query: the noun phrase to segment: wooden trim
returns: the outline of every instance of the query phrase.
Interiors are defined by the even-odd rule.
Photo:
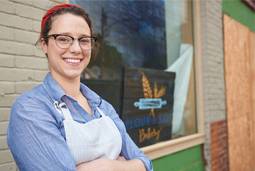
[[[195,134],[193,135],[185,136],[181,138],[176,139],[158,143],[156,144],[141,148],[142,151],[151,159],[156,159],[179,151],[184,150],[191,147],[204,143],[204,134]]]
[[[204,134],[204,99],[203,86],[203,82],[202,59],[202,48],[201,41],[202,43],[201,28],[201,23],[200,16],[201,18],[200,9],[201,5],[199,1],[196,1],[194,0],[193,3],[194,26],[194,39],[195,59],[195,72],[196,92],[196,101],[197,107],[196,105],[197,113],[197,123],[198,133]]]

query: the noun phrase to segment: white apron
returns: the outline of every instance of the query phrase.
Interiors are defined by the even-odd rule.
[[[67,144],[76,163],[76,165],[81,163],[86,162],[100,158],[116,159],[120,154],[122,145],[122,141],[120,133],[118,129],[111,118],[105,115],[104,112],[97,108],[102,117],[92,120],[86,123],[81,123],[74,121],[69,110],[63,102],[56,106],[56,103],[54,103],[57,109],[63,114],[65,119],[63,121]]]

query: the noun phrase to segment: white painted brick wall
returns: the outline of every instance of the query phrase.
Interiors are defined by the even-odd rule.
[[[15,7],[16,11],[15,12],[16,15],[21,16],[27,18],[38,20],[40,20],[44,13],[44,10],[40,9],[30,6],[23,4],[19,4],[17,3]]]
[[[202,61],[204,97],[205,129],[206,138],[204,148],[205,157],[207,165],[206,170],[209,171],[211,170],[211,157],[210,147],[211,143],[210,134],[210,123],[220,120],[226,119],[225,93],[224,76],[224,61],[223,44],[223,40],[222,11],[221,0],[200,0],[201,6],[201,20],[202,28],[201,26],[202,48],[202,53],[203,61]]]
[[[18,42],[21,42],[30,44],[34,45],[35,43],[38,39],[38,33],[33,32],[29,31],[22,30],[16,29],[14,29],[14,34],[13,32],[14,38],[14,40]]]
[[[14,162],[7,162],[9,163],[0,164],[0,171],[16,171],[16,166]]]
[[[13,55],[3,54],[0,53],[0,61],[1,59],[0,67],[14,67],[15,65],[15,57]]]
[[[1,81],[0,87],[1,93],[0,91],[0,96],[6,94],[14,94],[15,92],[15,85],[13,84],[14,83]]]
[[[32,31],[32,26],[33,24],[32,19],[30,19],[18,16],[14,14],[2,13],[4,12],[0,13],[0,25],[8,26],[11,27],[21,29],[28,30]]]
[[[203,23],[205,23],[204,32],[206,38],[204,40],[204,48],[203,55],[205,59],[203,63],[203,69],[207,75],[204,75],[204,88],[206,99],[205,104],[205,109],[207,113],[207,117],[206,118],[208,122],[211,122],[224,119],[226,118],[225,111],[225,98],[224,75],[224,67],[223,44],[223,33],[221,6],[221,1],[206,1],[207,3],[206,8],[204,12],[206,17],[203,18]]]
[[[3,12],[10,13],[11,14],[15,14],[15,3],[14,3],[10,1],[3,1],[2,0],[1,5],[0,11]]]
[[[29,90],[41,83],[33,81],[27,81],[25,82],[16,82],[15,87],[15,93],[20,94],[26,91],[27,90]]]
[[[47,70],[48,66],[47,62],[47,58],[44,57],[44,58],[27,57],[25,57],[27,56],[16,56],[15,65],[18,68],[36,69],[41,70]]]
[[[14,40],[14,29],[10,28],[11,27],[0,26],[0,39],[3,40]]]
[[[15,99],[22,93],[39,84],[43,79],[48,69],[47,59],[40,49],[36,48],[34,45],[39,36],[40,28],[40,20],[46,9],[60,2],[64,2],[64,0],[2,0],[0,7],[0,80],[0,171],[16,171],[17,168],[8,147],[6,140],[6,132],[8,124],[10,109]]]
[[[0,107],[0,122],[5,121],[7,121],[9,118],[10,108],[8,107]]]
[[[8,146],[6,140],[6,136],[0,136],[0,150],[4,150],[8,149]]]
[[[0,122],[0,136],[4,136],[6,133],[7,128],[8,124],[8,121],[4,121]]]
[[[10,150],[1,150],[0,153],[0,164],[3,164],[8,162],[12,162],[13,160],[13,158],[10,152]]]
[[[34,45],[25,43],[12,41],[6,40],[0,40],[0,53],[8,54],[19,55],[24,55],[33,56],[35,53],[35,47]]]

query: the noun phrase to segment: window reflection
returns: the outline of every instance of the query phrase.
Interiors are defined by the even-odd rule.
[[[152,130],[161,126],[151,114],[151,110],[147,110],[147,114],[139,111],[131,116],[126,115],[126,109],[134,108],[134,103],[142,99],[142,91],[141,84],[134,94],[138,97],[134,97],[133,101],[126,103],[128,100],[126,96],[127,93],[126,80],[142,79],[141,71],[145,68],[149,69],[148,74],[158,73],[157,77],[153,76],[151,82],[156,82],[160,84],[171,84],[170,88],[167,92],[169,93],[166,99],[174,99],[167,103],[171,106],[164,106],[164,113],[160,108],[153,111],[161,118],[168,118],[168,132],[164,132],[166,138],[170,139],[196,133],[195,89],[193,37],[192,8],[192,1],[186,0],[92,0],[72,0],[71,3],[76,3],[83,7],[89,14],[93,22],[94,33],[99,38],[93,51],[93,57],[88,67],[84,71],[82,77],[82,81],[111,103],[126,123],[127,128],[135,125],[135,120],[139,120],[142,117],[149,116],[148,123],[151,121],[151,127],[141,128],[136,132],[128,130],[133,135],[132,138],[136,139],[138,144],[139,131],[145,133],[146,130]],[[134,78],[128,77],[126,74],[129,68],[135,68],[139,71],[133,73]],[[141,144],[141,146],[148,145],[166,139],[164,138],[155,140],[155,138]],[[170,76],[165,81],[161,75],[165,72],[169,72]],[[152,99],[150,105],[159,101]],[[138,117],[139,113],[143,113],[143,115]],[[161,101],[166,100],[162,97]],[[168,115],[165,115],[167,110]],[[144,101],[148,102],[148,99]]]

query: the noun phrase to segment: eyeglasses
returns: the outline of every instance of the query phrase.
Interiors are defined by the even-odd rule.
[[[96,37],[89,37],[83,36],[85,37],[75,38],[73,37],[68,35],[58,34],[52,34],[47,36],[47,39],[51,37],[53,37],[55,40],[56,44],[59,48],[66,49],[70,48],[70,47],[76,39],[77,39],[81,48],[81,49],[86,50],[91,50],[94,45],[94,44],[96,41]]]

